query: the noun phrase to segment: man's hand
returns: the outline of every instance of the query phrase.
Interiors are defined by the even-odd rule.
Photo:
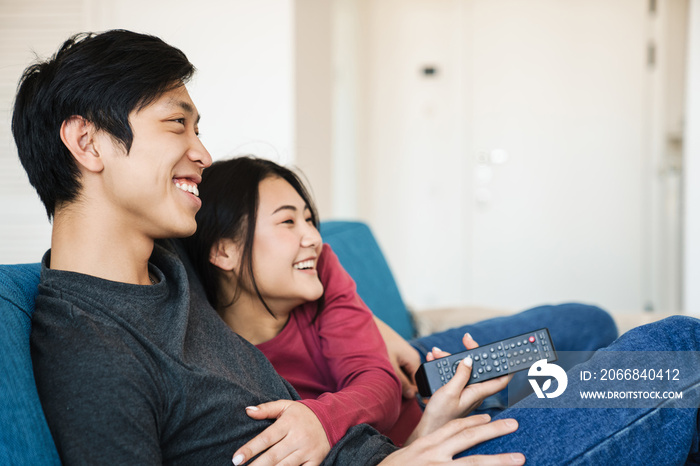
[[[417,391],[414,376],[421,363],[419,352],[389,326],[375,316],[374,320],[385,343],[390,361],[396,374],[400,380],[402,387],[402,393],[405,398],[415,398]]]
[[[484,414],[451,421],[447,424],[430,434],[418,439],[410,445],[391,454],[379,464],[383,466],[404,466],[408,464],[416,464],[428,466],[457,465],[521,465],[525,463],[525,457],[520,453],[512,453],[493,455],[468,456],[463,458],[453,459],[454,455],[485,441],[514,432],[518,427],[517,421],[513,419],[504,419],[490,422],[490,416]]]
[[[250,466],[280,465],[290,466],[307,465],[319,465],[330,451],[330,445],[323,427],[313,411],[303,404],[295,401],[285,400],[280,400],[246,408],[247,415],[254,419],[277,419],[274,423],[235,452],[232,462],[237,466],[262,453]]]

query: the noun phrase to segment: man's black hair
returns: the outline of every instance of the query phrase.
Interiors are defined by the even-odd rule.
[[[183,52],[156,37],[124,30],[112,30],[101,33],[81,33],[70,37],[50,59],[32,64],[24,71],[18,86],[12,121],[12,130],[21,162],[46,209],[49,220],[53,217],[57,205],[74,201],[80,193],[81,186],[79,169],[71,154],[60,138],[60,129],[63,122],[73,116],[80,116],[109,134],[129,152],[133,141],[133,133],[129,123],[129,113],[147,106],[166,92],[188,81],[196,70]]]

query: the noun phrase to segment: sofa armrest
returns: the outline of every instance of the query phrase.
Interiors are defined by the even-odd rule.
[[[0,265],[0,464],[29,464],[56,465],[60,464],[57,452],[42,410],[35,385],[30,353],[29,339],[40,268],[39,264],[25,264],[21,265]]]
[[[425,336],[452,328],[457,327],[487,319],[511,314],[512,311],[494,308],[474,306],[461,306],[457,307],[451,307],[437,308],[419,311],[411,311],[417,330],[419,336]]]

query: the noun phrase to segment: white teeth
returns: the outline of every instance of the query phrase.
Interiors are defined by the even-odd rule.
[[[293,265],[294,268],[298,270],[306,269],[310,269],[314,267],[314,260],[305,260],[307,261],[300,262]]]
[[[175,183],[176,187],[184,191],[189,192],[193,194],[198,197],[199,196],[199,192],[197,186],[193,185],[189,185],[184,183],[178,183]]]

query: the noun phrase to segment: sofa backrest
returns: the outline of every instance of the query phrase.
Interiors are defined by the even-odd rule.
[[[404,303],[393,275],[381,249],[371,230],[367,224],[357,221],[338,221],[321,222],[320,231],[324,242],[329,244],[338,257],[340,262],[356,283],[358,294],[375,315],[391,327],[405,339],[410,339],[416,337],[416,329],[411,315]]]
[[[25,465],[56,465],[60,464],[57,452],[40,404],[34,379],[30,354],[29,338],[40,271],[40,264],[22,264],[20,265],[0,265],[0,464]]]

